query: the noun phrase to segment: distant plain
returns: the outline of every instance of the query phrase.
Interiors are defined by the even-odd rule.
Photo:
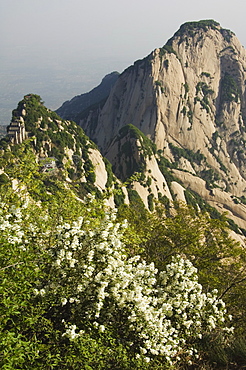
[[[14,60],[3,65],[0,72],[0,125],[7,125],[10,123],[12,110],[15,109],[19,101],[22,100],[23,96],[29,93],[34,93],[40,95],[48,108],[54,110],[58,108],[66,101],[71,99],[75,96],[89,91],[98,85],[106,74],[116,70],[121,72],[131,64],[128,60],[115,60],[103,58],[91,60],[85,59],[84,61],[79,60],[69,61],[51,60],[43,66],[40,64],[27,63],[29,62],[23,57],[17,62]]]

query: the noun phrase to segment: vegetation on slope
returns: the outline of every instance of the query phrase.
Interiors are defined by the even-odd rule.
[[[212,219],[198,207],[191,208],[178,204],[168,205],[163,198],[150,214],[133,191],[129,191],[131,206],[123,205],[122,192],[118,188],[118,211],[106,208],[103,200],[92,197],[90,187],[85,188],[80,200],[75,186],[69,187],[61,171],[53,175],[41,172],[36,159],[38,128],[33,138],[25,141],[20,145],[11,145],[5,140],[1,141],[0,176],[0,363],[1,369],[133,369],[228,369],[236,369],[245,363],[245,303],[246,294],[245,251],[229,235],[227,219]],[[44,121],[43,129],[47,132],[51,123],[53,136],[63,127],[76,148],[75,133],[79,134],[75,126],[51,117],[38,98],[30,99],[38,114],[30,112],[26,101],[26,119],[30,132]],[[139,141],[143,157],[152,155],[156,148],[142,133],[130,124],[121,133]],[[83,143],[77,151],[83,160],[89,159],[87,138],[82,136]],[[109,163],[104,161],[109,175],[107,186],[111,187],[114,177]],[[194,153],[198,161],[205,160],[196,153],[186,152],[191,157]],[[65,142],[63,150],[57,143],[57,150],[63,152],[69,143]],[[163,169],[168,163],[160,156]],[[49,138],[50,142],[55,146],[53,139]]]
[[[193,37],[196,35],[197,31],[201,30],[205,33],[208,29],[219,30],[227,42],[230,42],[231,37],[235,34],[231,31],[226,29],[221,28],[219,23],[211,19],[206,20],[194,21],[184,23],[174,35],[168,42],[167,44],[171,44],[173,39],[174,38],[179,37],[180,37],[182,43],[183,40],[187,40],[187,37]]]
[[[138,128],[131,124],[122,127],[119,131],[119,133],[116,139],[120,144],[120,149],[118,153],[119,162],[121,165],[119,169],[115,172],[118,177],[123,181],[125,181],[131,177],[135,172],[143,173],[145,169],[146,165],[146,158],[152,156],[156,151],[156,145],[141,132]],[[121,164],[123,163],[122,158],[124,159],[125,170]],[[117,169],[113,167],[114,171]]]
[[[19,102],[17,109],[13,111],[13,121],[18,120],[22,117],[28,136],[33,139],[32,142],[33,148],[36,153],[38,158],[54,158],[56,164],[59,177],[65,179],[66,176],[70,178],[73,189],[77,191],[78,195],[82,196],[89,191],[100,194],[95,184],[95,174],[94,167],[89,154],[91,149],[96,149],[96,145],[90,141],[81,128],[75,122],[62,120],[56,113],[49,110],[43,105],[40,96],[34,94],[30,94],[25,96],[23,100]],[[6,139],[1,141],[1,145],[7,148]]]
[[[214,367],[232,363],[239,364],[245,353],[236,354],[236,350],[240,351],[230,330],[224,328],[234,325],[238,336],[245,324],[244,252],[229,236],[225,223],[209,219],[207,215],[177,205],[171,218],[165,214],[165,208],[159,207],[151,214],[134,203],[131,207],[122,206],[117,215],[113,210],[106,209],[102,202],[89,197],[82,202],[58,179],[54,179],[47,185],[39,171],[31,145],[28,140],[2,159],[1,168],[6,167],[9,181],[0,185],[1,211],[0,276],[1,280],[0,331],[0,363],[2,369],[133,369],[182,369],[212,363]],[[209,358],[212,346],[222,352],[224,357]],[[18,179],[16,190],[12,189],[11,179]],[[231,324],[228,314],[234,315]],[[227,306],[227,314],[220,295]]]

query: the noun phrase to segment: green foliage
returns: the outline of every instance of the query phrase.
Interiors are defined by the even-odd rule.
[[[62,149],[63,149],[66,147],[70,148],[68,149],[73,149],[74,147],[74,140],[72,136],[68,132],[60,131],[61,132],[57,132],[53,137],[54,137],[54,142],[56,146]]]
[[[118,140],[121,140],[127,136],[128,136],[128,139],[135,139],[133,140],[128,140],[124,142],[118,155],[119,155],[120,159],[123,156],[126,166],[126,170],[124,174],[123,171],[119,171],[118,177],[123,181],[125,181],[129,178],[135,173],[141,173],[145,170],[146,164],[146,157],[150,157],[157,152],[156,145],[141,132],[138,128],[131,124],[125,126],[120,129],[119,134]],[[136,151],[140,154],[138,156],[134,155]]]
[[[231,362],[235,361],[238,364],[242,366],[244,366],[246,357],[246,341],[245,336],[240,336],[236,338],[235,338],[233,342],[231,344],[229,348],[227,348],[227,353],[229,358]]]
[[[245,196],[241,196],[240,199],[242,203],[246,205],[246,197]]]
[[[193,112],[192,112],[190,104],[189,105],[189,109],[187,113],[188,118],[191,125],[193,122]]]
[[[184,85],[185,93],[184,97],[186,100],[187,96],[187,95],[189,91],[189,87],[186,81]]]
[[[170,187],[172,181],[176,181],[179,182],[179,180],[172,174],[171,169],[177,167],[177,164],[175,163],[170,163],[166,158],[161,155],[160,155],[158,159],[158,166],[166,181],[169,186],[169,189],[171,189],[171,185]]]
[[[10,144],[10,139],[7,135],[6,137],[0,139],[0,151],[5,150],[7,149]]]
[[[165,59],[163,65],[164,63],[164,66],[166,69],[167,70],[169,66],[169,60],[167,59]]]
[[[200,164],[204,161],[206,161],[206,159],[204,155],[198,150],[196,153],[189,149],[185,149],[174,146],[172,143],[169,143],[169,146],[174,156],[176,161],[178,161],[181,157],[185,158],[191,162],[191,163],[194,162],[198,164]]]
[[[201,175],[202,179],[206,181],[206,185],[207,189],[210,189],[216,186],[214,183],[220,180],[220,176],[218,174],[214,169],[211,168],[207,170],[202,170],[200,173],[200,177]]]
[[[219,135],[218,131],[216,131],[212,134],[212,138],[216,143],[217,138],[221,136]]]
[[[163,86],[161,81],[157,80],[156,82],[155,80],[155,84],[158,88],[159,86],[161,91],[163,94],[165,92],[165,88]]]
[[[242,230],[238,227],[234,221],[222,214],[215,208],[213,207],[209,204],[199,195],[195,192],[191,190],[186,189],[184,192],[185,198],[188,206],[191,206],[195,211],[199,213],[200,211],[207,212],[212,220],[213,219],[214,219],[222,221],[226,223],[228,228],[234,231],[238,234],[242,234]],[[209,180],[214,182],[217,177],[216,173],[211,172],[210,173],[208,169],[208,175],[206,171],[204,171],[203,175],[205,179],[207,177],[205,176],[212,176],[208,178],[210,179]],[[212,183],[207,180],[207,188],[210,189],[214,186],[213,183]]]
[[[182,25],[181,26],[179,30],[174,34],[174,37],[193,36],[194,36],[196,31],[198,30],[202,30],[206,32],[209,28],[216,30],[220,26],[219,23],[213,20],[199,20],[201,21],[197,21],[187,22]]]
[[[225,40],[229,43],[230,41],[231,43],[231,39],[233,35],[236,35],[230,30],[221,28],[220,31]]]
[[[146,186],[150,187],[150,186],[152,182],[152,178],[148,176],[147,180],[146,181]]]
[[[124,204],[125,200],[125,195],[122,189],[122,185],[118,184],[120,183],[115,182],[114,187],[114,188],[113,192],[115,205],[117,208]]]
[[[52,261],[50,251],[55,239],[54,227],[62,220],[72,221],[78,214],[82,215],[84,206],[79,203],[74,204],[75,199],[67,195],[64,189],[62,194],[57,194],[57,198],[51,198],[49,203],[45,203],[43,207],[27,202],[21,213],[19,209],[15,207],[16,201],[13,197],[6,198],[6,194],[1,194],[1,205],[0,214],[1,220],[0,253],[0,295],[1,299],[0,310],[0,365],[2,369],[17,369],[69,368],[73,369],[80,365],[73,367],[76,348],[72,349],[52,323],[49,312],[54,302],[49,302],[43,296],[42,279],[50,279],[50,272],[47,267]],[[91,341],[92,347],[93,339],[88,336],[88,340],[84,340],[84,351],[88,352],[86,346]],[[35,296],[33,288],[38,286],[40,290],[40,298]],[[99,208],[92,212],[92,217],[100,217]],[[7,223],[2,221],[6,214],[9,214]],[[78,360],[78,364],[83,363],[82,356]],[[96,346],[94,340],[94,351],[101,345]],[[8,230],[8,223],[12,223],[12,227]]]
[[[92,200],[86,203],[78,202],[72,193],[63,187],[57,180],[44,178],[37,170],[37,165],[30,144],[15,147],[15,153],[6,153],[8,176],[19,177],[20,185],[25,183],[26,187],[22,193],[25,200],[26,191],[45,201],[39,205],[37,218],[37,203],[28,203],[21,216],[18,210],[7,221],[15,224],[15,228],[11,227],[9,234],[1,234],[0,262],[1,288],[0,292],[2,305],[0,309],[2,314],[0,341],[5,354],[0,358],[1,368],[40,369],[46,368],[61,369],[79,369],[83,366],[89,368],[128,369],[135,368],[140,369],[169,368],[162,360],[157,358],[150,363],[144,362],[144,356],[137,358],[133,355],[133,348],[122,342],[121,338],[129,334],[125,320],[125,312],[120,313],[121,321],[113,321],[116,325],[109,325],[105,332],[99,332],[83,317],[83,334],[75,342],[64,336],[64,326],[61,320],[69,321],[76,318],[76,326],[84,306],[87,302],[86,293],[82,306],[78,306],[79,311],[75,310],[74,302],[61,306],[60,299],[68,294],[74,294],[74,284],[79,284],[83,275],[75,270],[72,274],[65,269],[65,275],[56,275],[57,268],[54,263],[58,257],[58,243],[69,246],[72,240],[62,241],[59,227],[63,222],[71,224],[81,215],[84,219],[83,233],[90,223],[90,230],[94,232],[105,216],[102,204]],[[147,212],[136,191],[128,189],[131,206],[131,213],[129,229],[125,235],[128,253],[141,252],[149,262],[153,261],[162,271],[171,260],[171,256],[180,252],[190,257],[196,256],[195,262],[199,270],[200,278],[206,286],[217,287],[217,282],[222,277],[221,266],[217,272],[218,265],[217,254],[223,250],[223,242],[219,241],[215,225],[209,224],[208,229],[213,229],[213,235],[217,235],[214,241],[206,233],[206,240],[214,251],[214,260],[210,255],[204,260],[205,246],[198,241],[204,237],[201,219],[195,221],[180,209],[180,215],[167,219],[157,212],[152,216]],[[0,194],[6,206],[2,206],[2,216],[7,215],[13,205],[22,204],[22,200],[12,194],[10,186],[6,192],[7,187]],[[80,258],[84,258],[93,244],[92,240],[88,241],[80,252]],[[13,230],[20,232],[18,240],[10,237]],[[122,217],[127,215],[125,206],[120,206]],[[212,278],[208,280],[207,271],[208,267],[213,273]],[[57,290],[54,297],[52,292],[57,283]],[[224,285],[228,283],[223,272]],[[103,227],[97,235],[101,238]],[[83,158],[88,159],[86,150]],[[164,200],[166,211],[169,206]],[[39,294],[32,293],[36,288]],[[49,188],[49,196],[45,190]],[[133,224],[131,219],[135,215]]]
[[[57,114],[45,108],[41,99],[38,95],[31,94],[24,97],[24,99],[19,103],[17,108],[13,113],[13,118],[23,117],[26,129],[30,136],[34,136],[35,138],[32,142],[33,147],[37,154],[41,152],[47,156],[56,158],[58,168],[63,168],[65,166],[72,180],[76,180],[85,174],[86,179],[91,186],[95,181],[95,175],[93,166],[88,154],[89,148],[96,148],[95,144],[90,141],[81,128],[76,123],[62,120]],[[67,153],[67,149],[71,149],[76,155],[77,160],[68,166],[69,160]],[[26,112],[23,114],[23,109]],[[58,174],[61,175],[61,170]],[[83,157],[84,162],[81,161]]]
[[[139,139],[141,142],[141,149],[144,150],[145,154],[150,156],[154,153],[156,153],[156,145],[149,139],[135,126],[131,124],[128,124],[120,129],[119,134],[120,138],[122,138],[128,134],[132,138]]]
[[[160,57],[164,56],[166,53],[171,54],[173,54],[178,58],[177,52],[175,51],[171,45],[167,44],[165,45],[161,48],[160,49]]]
[[[158,272],[153,263],[148,264],[137,256],[128,256],[121,241],[121,234],[124,226],[114,222],[114,215],[106,213],[100,203],[91,199],[84,203],[80,203],[73,197],[58,193],[49,203],[39,205],[39,212],[36,211],[37,205],[32,202],[25,202],[21,208],[15,208],[9,204],[1,209],[1,222],[0,275],[2,279],[0,314],[0,363],[2,368],[37,369],[49,368],[56,369],[79,369],[83,367],[89,369],[138,369],[169,368],[168,363],[173,360],[165,357],[170,353],[175,363],[180,361],[180,356],[185,360],[188,349],[196,346],[195,339],[203,328],[196,320],[191,329],[191,321],[179,319],[166,320],[165,317],[172,317],[172,310],[177,311],[177,297],[186,296],[186,283],[190,293],[191,305],[182,307],[184,299],[179,302],[181,312],[185,311],[192,320],[195,313],[209,332],[214,330],[209,321],[210,313],[219,324],[225,310],[212,292],[213,305],[218,311],[214,313],[210,302],[210,296],[204,301],[205,293],[201,293],[201,285],[197,282],[196,271],[190,262],[177,256],[158,277]],[[180,333],[172,342],[173,330]],[[204,313],[200,315],[201,304],[204,308]],[[168,344],[160,348],[160,342]],[[182,347],[182,355],[178,346],[178,342]],[[145,310],[139,300],[143,299]],[[167,325],[162,325],[163,318]],[[159,305],[156,309],[156,298]],[[159,315],[163,311],[165,316]],[[189,344],[189,337],[193,338]]]
[[[228,171],[228,170],[219,157],[214,153],[215,149],[215,147],[214,142],[211,148],[209,148],[209,150],[213,155],[216,160],[220,166],[220,169],[226,173],[227,175]]]
[[[210,89],[208,85],[204,82],[199,82],[196,87],[196,95],[201,91],[205,97],[206,96],[213,94],[215,92],[211,89]]]
[[[196,95],[194,99],[194,101],[195,105],[197,101],[199,101],[203,109],[205,109],[207,112],[208,113],[210,112],[209,101],[209,96],[210,96],[215,92],[204,82],[199,82],[196,87]],[[197,96],[199,93],[202,94],[202,98],[201,98]]]
[[[107,173],[108,178],[107,176],[106,188],[110,188],[112,185],[114,181],[115,177],[112,170],[112,166],[110,162],[105,158],[102,160],[104,160],[105,166]]]
[[[62,172],[55,176],[48,176],[39,171],[33,144],[30,140],[1,151],[0,165],[5,171],[0,177],[0,365],[1,369],[120,369],[189,369],[189,361],[194,361],[193,365],[222,366],[229,368],[230,364],[243,365],[246,357],[244,333],[246,327],[245,316],[246,283],[245,268],[245,251],[229,236],[228,221],[223,215],[218,219],[213,219],[207,214],[218,217],[192,192],[185,192],[186,200],[193,208],[184,207],[179,204],[171,205],[168,199],[158,194],[160,203],[154,212],[153,194],[149,193],[148,202],[151,213],[147,211],[137,192],[129,187],[131,180],[127,183],[130,206],[124,205],[124,194],[120,185],[115,184],[114,198],[119,210],[117,217],[112,210],[107,210],[101,201],[84,195],[97,191],[94,186],[95,175],[89,152],[92,145],[81,130],[73,124],[67,125],[63,122],[64,128],[58,136],[50,129],[55,151],[55,140],[70,140],[72,146],[76,135],[76,159],[67,170],[73,180],[76,170],[84,170],[88,183],[83,183],[71,184],[72,191],[64,185]],[[217,288],[219,297],[223,297],[236,329],[236,337],[227,337],[221,329],[224,309],[215,292],[208,292]],[[143,155],[151,155],[157,150],[140,131],[131,125],[120,133],[139,139]],[[206,159],[200,154],[171,146],[176,161],[182,156],[193,162],[201,163]],[[172,164],[159,154],[159,166],[169,182],[174,180],[170,170],[177,164]],[[114,182],[111,166],[105,161],[108,174],[108,187]],[[37,97],[30,102],[37,108],[43,104]],[[173,350],[170,354],[173,365],[168,362],[169,344]],[[151,186],[151,177],[143,178],[147,186]],[[203,175],[215,179],[216,174],[208,173]],[[58,160],[65,153],[57,149]],[[76,198],[77,194],[84,196],[83,203]],[[43,120],[43,127],[45,131],[49,121]],[[164,347],[159,347],[164,337],[166,341]],[[14,191],[11,182],[14,178],[16,182]],[[200,283],[206,289],[202,293]],[[128,218],[128,228],[124,221]],[[158,326],[155,318],[160,319]],[[217,317],[216,322],[210,317]]]
[[[159,203],[163,205],[164,206],[166,211],[166,215],[169,217],[170,215],[171,203],[168,197],[164,195],[164,196],[160,193],[158,193],[158,199]]]
[[[134,204],[138,204],[142,210],[143,209],[145,208],[145,207],[142,200],[139,195],[137,191],[133,189],[129,188],[126,190],[128,191],[129,201]]]
[[[31,141],[27,141],[22,144],[12,147],[12,151],[7,149],[2,156],[2,162],[4,166],[4,170],[10,181],[3,183],[6,187],[6,191],[11,188],[10,180],[17,180],[16,188],[20,194],[23,192],[28,191],[34,199],[39,199],[44,191],[43,176],[39,171],[35,155],[32,149]]]
[[[138,215],[138,221],[137,230],[141,230],[140,238],[142,239],[140,245],[145,257],[154,262],[157,267],[161,269],[173,255],[182,253],[189,257],[198,269],[199,273],[199,278],[205,287],[216,288],[227,304],[228,309],[235,319],[234,324],[238,333],[244,330],[245,324],[243,317],[245,312],[243,308],[243,301],[246,297],[245,252],[238,243],[233,240],[229,235],[229,230],[227,220],[225,216],[220,216],[220,219],[209,217],[205,204],[199,203],[196,198],[193,202],[194,209],[178,206],[175,214],[170,217],[166,217],[167,211],[165,206],[156,207],[156,212],[151,214],[143,213],[141,219]],[[130,225],[133,227],[136,221],[133,213],[129,214],[125,214],[128,218]],[[199,211],[197,205],[204,210],[203,212]]]
[[[4,173],[3,173],[1,174],[0,175],[0,186],[6,184],[8,184],[10,180],[9,180],[8,176]]]
[[[226,102],[231,102],[233,101],[238,102],[240,94],[237,84],[233,76],[226,72],[221,81],[221,103]]]
[[[153,195],[152,193],[148,195],[147,199],[148,203],[148,207],[150,211],[153,211],[154,209],[154,203],[153,201],[154,197],[154,193]]]
[[[48,117],[48,113],[41,100],[40,96],[34,94],[30,94],[25,96],[23,100],[19,102],[17,109],[13,111],[13,118],[18,118],[18,117],[21,113],[22,109],[25,109],[26,113],[24,121],[25,121],[25,126],[26,130],[34,134],[35,135],[37,131],[38,123],[39,118],[42,117],[44,119]]]
[[[201,74],[201,78],[203,76],[207,77],[211,77],[211,74],[207,72],[202,72]]]

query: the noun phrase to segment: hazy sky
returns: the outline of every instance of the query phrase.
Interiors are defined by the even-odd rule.
[[[194,20],[213,19],[219,22],[222,26],[235,32],[242,44],[246,46],[246,28],[245,24],[246,4],[243,0],[168,0],[18,0],[0,0],[0,115],[7,109],[13,109],[24,94],[31,92],[40,94],[45,101],[47,106],[53,109],[57,108],[67,99],[71,99],[74,95],[82,93],[97,85],[105,74],[115,70],[122,71],[136,60],[144,57],[157,47],[163,46],[183,22]]]

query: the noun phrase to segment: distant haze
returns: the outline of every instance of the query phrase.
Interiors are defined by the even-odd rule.
[[[235,32],[241,43],[246,46],[245,18],[246,10],[246,3],[240,0],[229,1],[225,0],[190,1],[176,0],[171,1],[159,0],[93,0],[0,0],[0,29],[1,33],[0,46],[0,124],[8,124],[11,117],[11,110],[15,108],[18,102],[25,94],[32,92],[40,95],[49,109],[56,109],[66,100],[91,89],[99,84],[104,75],[116,70],[121,72],[136,60],[144,57],[157,47],[163,46],[166,42],[183,23],[192,20],[213,19],[219,22],[223,28],[227,28]]]

